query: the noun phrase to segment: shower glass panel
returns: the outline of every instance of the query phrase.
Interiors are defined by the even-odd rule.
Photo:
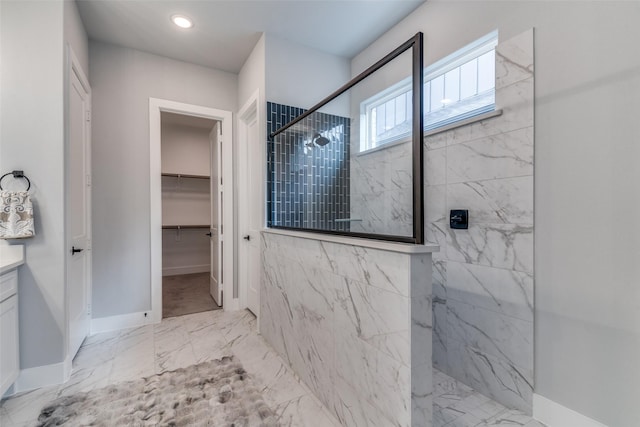
[[[308,111],[296,109],[300,114],[273,132],[268,140],[268,227],[354,236],[413,243],[423,243],[422,150],[422,34],[417,35]],[[267,109],[268,119],[285,121],[294,107],[268,103]]]

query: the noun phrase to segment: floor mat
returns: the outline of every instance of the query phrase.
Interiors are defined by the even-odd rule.
[[[262,396],[240,363],[233,357],[223,357],[222,359],[198,364],[134,381],[120,383],[86,393],[79,393],[58,398],[43,408],[38,419],[38,426],[45,427],[61,425],[76,426],[82,425],[101,426],[135,426],[152,425],[175,426],[278,426],[277,417],[263,400]]]

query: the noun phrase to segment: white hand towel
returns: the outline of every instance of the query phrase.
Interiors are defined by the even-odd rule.
[[[34,227],[33,208],[29,193],[25,191],[11,192],[13,191],[0,191],[0,239],[13,239],[33,237],[35,233]]]

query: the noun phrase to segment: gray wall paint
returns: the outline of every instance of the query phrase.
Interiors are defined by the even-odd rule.
[[[352,61],[352,73],[356,74],[382,55],[418,31],[425,32],[425,61],[427,65],[496,28],[503,41],[531,27],[535,28],[536,95],[535,106],[535,287],[535,392],[545,397],[611,426],[629,427],[639,425],[640,373],[636,363],[640,358],[640,265],[640,230],[636,223],[621,225],[616,220],[622,212],[626,218],[640,218],[640,169],[635,166],[640,155],[640,125],[637,119],[640,109],[637,95],[640,91],[640,56],[634,54],[640,34],[640,2],[444,2],[432,1],[419,8]]]
[[[350,80],[350,64],[348,59],[316,50],[266,33],[266,101],[308,109],[346,83]],[[322,112],[344,116],[348,116],[349,108],[349,99],[347,95],[342,97],[323,108]]]
[[[61,362],[64,357],[65,313],[64,308],[64,186],[63,95],[63,3],[59,1],[26,2],[2,1],[1,40],[0,52],[1,80],[0,173],[22,168],[31,180],[34,206],[36,237],[15,242],[26,246],[26,263],[19,271],[20,348],[22,369]]]
[[[225,110],[237,111],[237,75],[207,68],[112,45],[91,41],[89,50],[91,81],[93,96],[93,261],[93,317],[97,318],[149,310],[151,290],[150,284],[149,137],[149,96]]]
[[[257,90],[259,90],[259,96],[264,100],[265,96],[266,79],[265,74],[265,42],[266,36],[264,33],[260,38],[249,56],[245,62],[238,76],[238,107],[242,108],[249,98]],[[260,105],[265,105],[262,100]]]
[[[64,39],[72,48],[86,76],[88,75],[89,68],[88,39],[85,29],[80,17],[75,0],[64,0]]]

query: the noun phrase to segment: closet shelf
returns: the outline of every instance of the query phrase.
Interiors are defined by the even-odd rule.
[[[172,177],[183,178],[204,179],[210,179],[210,176],[206,175],[199,175],[187,174],[167,173],[161,173],[161,176]]]
[[[163,224],[162,229],[179,229],[177,230],[184,229],[209,229],[211,225],[164,225]]]

